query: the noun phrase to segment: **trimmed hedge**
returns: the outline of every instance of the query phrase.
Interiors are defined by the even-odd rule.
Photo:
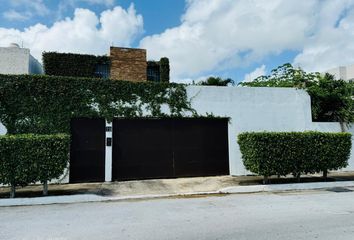
[[[110,65],[110,58],[107,56],[99,56],[83,54],[64,53],[50,52],[44,52],[42,56],[44,70],[46,75],[59,76],[84,77],[99,77],[95,75],[95,70],[98,65]]]
[[[299,178],[301,174],[324,172],[325,173],[329,170],[336,170],[347,166],[351,148],[351,133],[334,133],[312,132],[246,132],[238,135],[238,142],[242,155],[244,165],[246,169],[254,173],[265,176],[265,180],[272,175],[280,175],[284,176],[289,174],[293,174]]]
[[[11,195],[14,197],[15,189],[16,186],[25,186],[31,183],[40,182],[47,186],[47,182],[53,179],[60,177],[67,166],[69,159],[69,148],[70,140],[69,136],[64,134],[48,135],[10,135],[0,136],[0,183],[6,185],[10,185],[12,189]]]
[[[185,85],[172,83],[153,83],[149,82],[137,83],[126,81],[115,81],[93,78],[80,78],[39,75],[0,75],[0,120],[5,126],[9,134],[15,134],[32,133],[39,134],[70,133],[70,122],[71,118],[82,117],[94,118],[101,117],[111,120],[116,117],[132,118],[137,117],[181,117],[195,114],[195,110],[192,109],[188,100]],[[162,111],[162,106],[166,107],[170,111],[166,113]]]

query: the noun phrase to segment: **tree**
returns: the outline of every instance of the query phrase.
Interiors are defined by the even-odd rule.
[[[210,77],[203,81],[201,81],[197,84],[199,85],[203,85],[214,86],[225,86],[230,85],[228,84],[234,85],[234,81],[233,80],[229,78],[225,79],[223,79],[219,77]]]
[[[294,87],[304,89],[308,92],[311,98],[312,117],[314,121],[325,121],[327,122],[338,121],[342,123],[350,123],[354,121],[353,106],[353,97],[354,93],[353,82],[346,82],[343,80],[335,80],[333,75],[327,73],[323,75],[319,73],[308,73],[300,69],[295,69],[291,64],[287,63],[271,71],[271,74],[267,76],[262,76],[257,78],[252,82],[239,83],[240,86],[259,87]]]

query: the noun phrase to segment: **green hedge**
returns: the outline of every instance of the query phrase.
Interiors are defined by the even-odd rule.
[[[238,135],[238,142],[242,155],[244,165],[246,169],[254,173],[267,177],[273,175],[285,175],[292,174],[300,178],[300,173],[309,173],[326,172],[329,170],[336,170],[347,166],[351,148],[351,133],[333,133],[311,132],[246,132]]]
[[[95,72],[96,66],[104,64],[110,65],[110,58],[107,56],[98,56],[82,54],[65,53],[49,52],[44,52],[42,57],[44,70],[46,75],[61,76],[84,77],[96,77]]]
[[[0,75],[0,120],[5,126],[10,134],[32,133],[39,134],[69,133],[70,129],[70,118],[83,117],[93,118],[100,117],[111,120],[115,117],[124,117],[128,118],[141,117],[176,117],[180,117],[196,113],[191,107],[187,95],[185,85],[172,83],[153,83],[149,82],[137,83],[126,81],[115,81],[93,78],[79,78],[38,75]],[[162,106],[168,107],[169,113],[162,112]]]
[[[6,185],[12,185],[12,196],[14,196],[14,191],[16,186],[25,186],[31,183],[40,182],[46,185],[49,180],[60,177],[67,166],[69,159],[69,148],[70,140],[69,136],[64,134],[50,135],[32,135],[6,135],[0,137],[0,183]]]

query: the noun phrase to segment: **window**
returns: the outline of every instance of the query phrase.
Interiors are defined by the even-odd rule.
[[[160,80],[160,74],[159,67],[149,66],[148,65],[147,72],[147,80],[150,81],[159,82]]]
[[[108,64],[98,64],[100,65],[96,65],[95,72],[95,77],[104,78],[108,79],[110,76],[110,68]]]

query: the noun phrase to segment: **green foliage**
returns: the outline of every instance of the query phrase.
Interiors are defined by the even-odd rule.
[[[5,185],[20,186],[25,186],[39,181],[43,183],[52,179],[59,178],[68,164],[69,156],[69,145],[70,139],[68,135],[61,134],[53,135],[32,135],[6,135],[0,137],[0,183]]]
[[[242,155],[243,162],[246,169],[254,173],[267,177],[273,175],[284,175],[292,174],[296,176],[302,173],[313,173],[330,170],[336,170],[347,166],[351,148],[351,133],[332,133],[310,132],[246,132],[238,135],[238,142]]]
[[[95,70],[97,65],[104,64],[110,65],[110,58],[107,56],[99,56],[80,54],[67,53],[47,52],[43,52],[43,64],[46,75],[61,76],[84,77],[97,77],[95,74]]]
[[[170,70],[169,59],[166,57],[162,57],[159,62],[160,68],[160,81],[163,82],[169,82],[170,80]]]
[[[219,77],[210,77],[203,81],[201,81],[197,84],[199,85],[214,86],[226,86],[230,84],[233,85],[234,83],[234,82],[231,78],[223,79]]]
[[[294,87],[304,89],[308,92],[311,97],[312,117],[314,121],[336,121],[350,123],[354,121],[353,107],[354,107],[353,101],[354,91],[352,82],[346,82],[342,80],[335,80],[333,76],[329,74],[322,75],[319,73],[307,73],[300,69],[294,69],[291,64],[285,64],[273,70],[269,76],[262,76],[251,82],[243,82],[238,85],[252,87]]]
[[[184,85],[171,83],[153,83],[149,82],[139,83],[135,83],[127,81],[115,81],[91,78],[82,78],[62,77],[38,75],[0,75],[0,120],[6,127],[9,134],[30,133],[44,134],[61,133],[68,133],[70,129],[70,119],[77,117],[88,117],[90,118],[101,117],[111,120],[115,117],[124,117],[128,118],[143,117],[181,117],[187,114],[196,115],[195,111],[190,107],[190,103],[187,98],[186,90]],[[163,113],[161,109],[162,106],[169,108],[169,113]]]
[[[353,104],[353,85],[343,80],[335,80],[333,75],[327,74],[318,77],[317,81],[311,81],[306,84],[306,89],[311,97],[312,103],[312,112],[313,118],[317,121],[334,121],[345,122],[350,123],[354,121]]]

